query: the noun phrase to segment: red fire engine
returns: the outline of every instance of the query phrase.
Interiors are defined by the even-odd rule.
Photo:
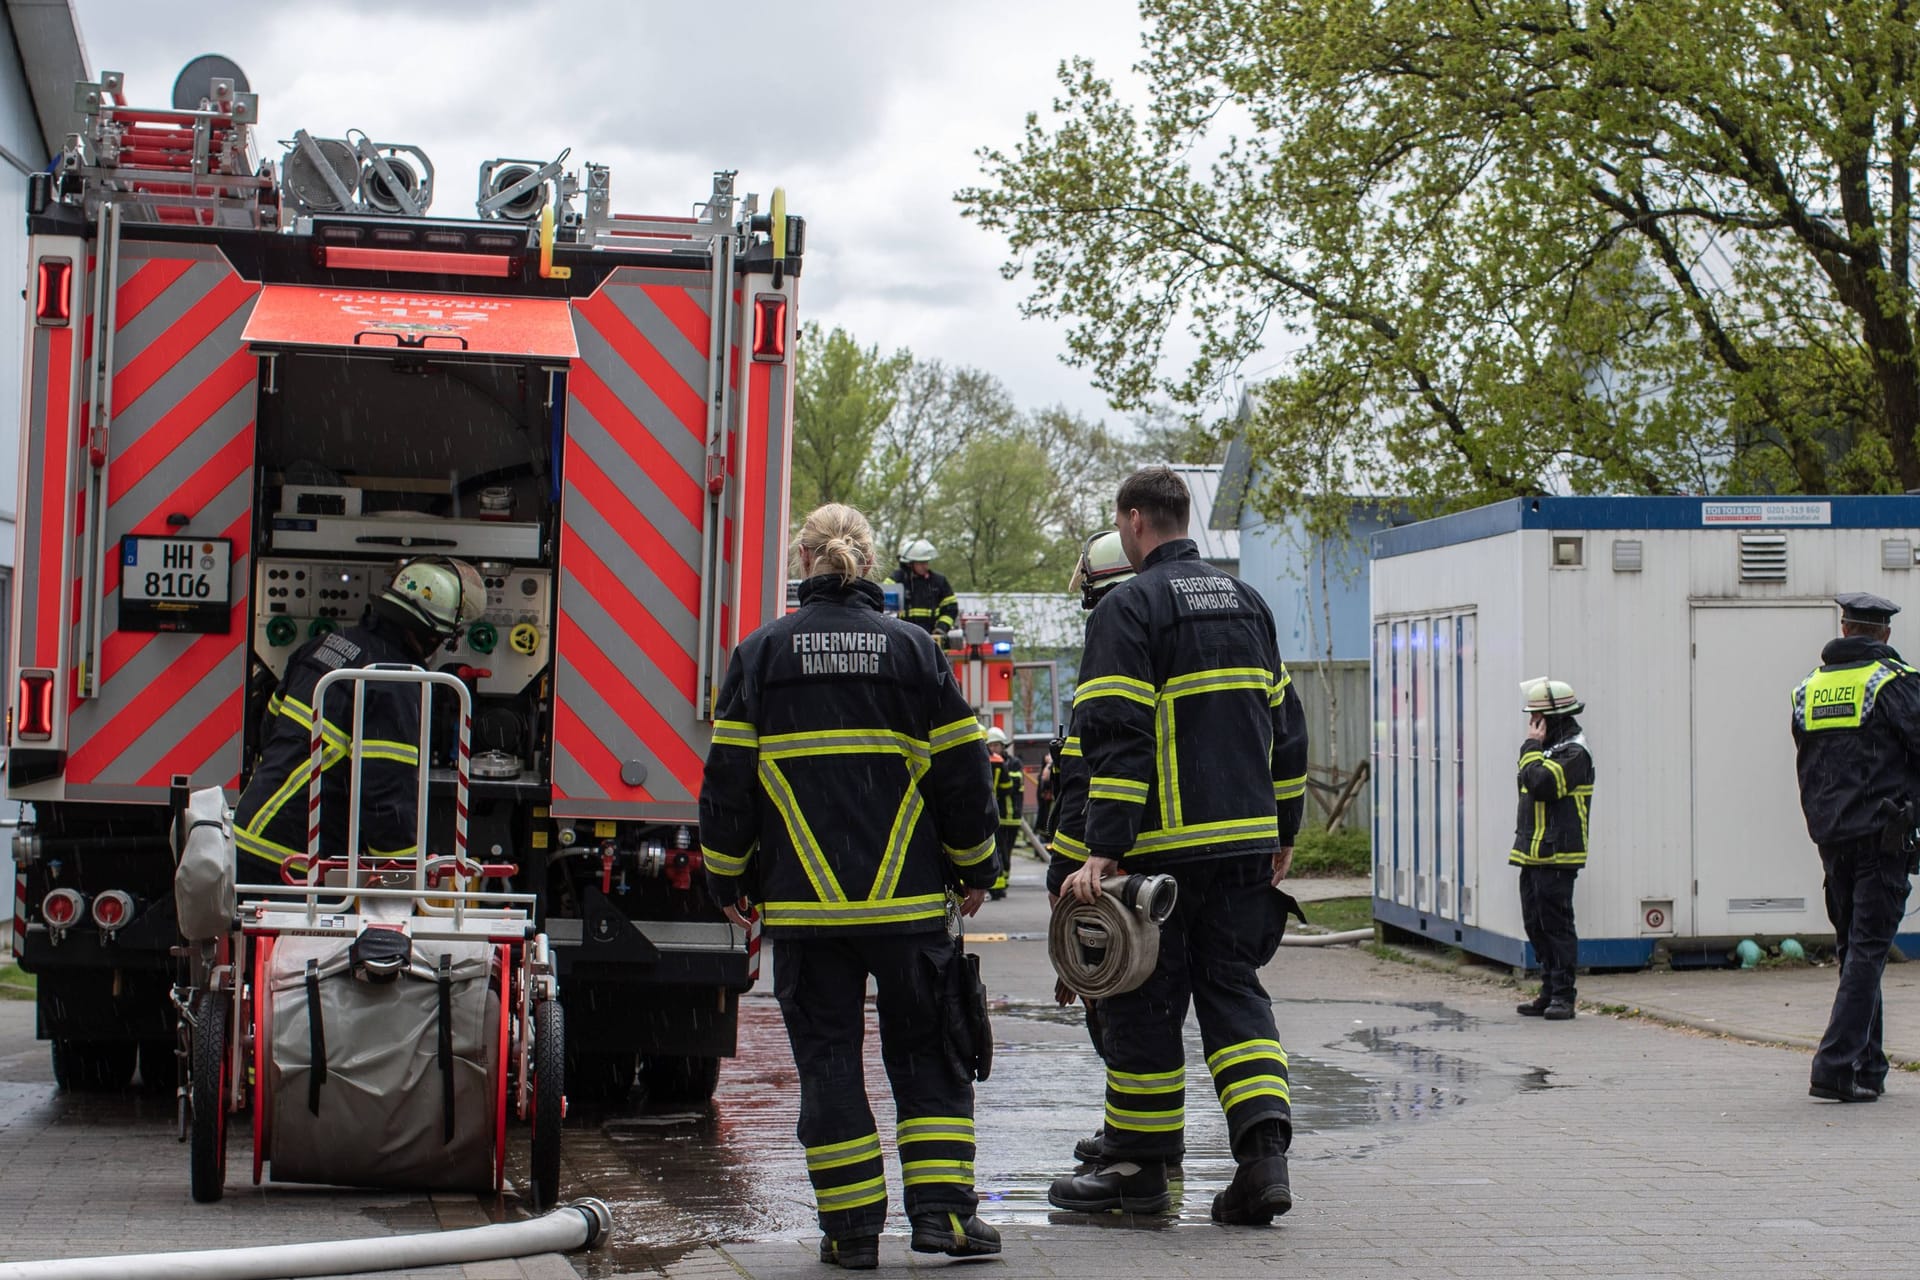
[[[734,643],[781,608],[793,394],[791,355],[804,227],[777,190],[765,207],[723,171],[687,217],[614,214],[607,167],[503,158],[482,166],[473,217],[431,217],[432,162],[415,146],[297,132],[277,165],[252,153],[259,100],[231,75],[177,86],[171,110],[131,108],[116,73],[79,88],[84,128],[30,191],[31,262],[6,792],[33,807],[18,839],[17,955],[38,980],[39,1024],[63,1086],[102,1087],[173,1082],[169,795],[173,786],[241,788],[278,672],[306,639],[356,619],[397,557],[428,551],[474,561],[491,588],[487,614],[441,657],[475,694],[470,845],[483,860],[518,865],[509,889],[536,894],[568,1010],[571,1093],[623,1095],[638,1068],[652,1089],[704,1096],[735,1042],[738,993],[752,983],[757,941],[730,927],[705,901],[695,820],[714,689]],[[436,757],[432,778],[437,830],[453,822],[451,760]]]

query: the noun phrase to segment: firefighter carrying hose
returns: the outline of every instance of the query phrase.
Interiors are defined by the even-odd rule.
[[[1305,792],[1306,733],[1297,696],[1279,656],[1272,614],[1247,585],[1202,561],[1187,531],[1191,497],[1176,472],[1156,466],[1130,475],[1116,495],[1116,524],[1135,578],[1116,587],[1091,616],[1073,709],[1088,779],[1080,847],[1067,838],[1071,813],[1064,818],[1055,851],[1083,861],[1061,887],[1083,902],[1099,897],[1101,879],[1123,872],[1164,872],[1178,883],[1178,903],[1163,925],[1156,970],[1141,987],[1101,1001],[1107,1100],[1100,1156],[1092,1172],[1055,1179],[1048,1196],[1055,1207],[1082,1212],[1163,1212],[1170,1203],[1166,1163],[1184,1146],[1186,1072],[1182,1024],[1192,1002],[1238,1169],[1211,1206],[1214,1221],[1263,1226],[1292,1206],[1286,1156],[1292,1137],[1287,1062],[1258,972],[1276,953],[1286,923],[1282,895],[1267,891],[1287,875]]]
[[[278,883],[289,860],[300,871],[306,860],[314,687],[328,671],[386,664],[421,666],[446,642],[483,615],[488,599],[483,579],[474,567],[460,560],[432,557],[399,562],[391,585],[370,603],[358,624],[310,640],[290,657],[283,680],[268,705],[260,758],[234,813],[240,883]],[[417,828],[420,709],[418,688],[374,681],[364,686],[363,769],[360,787],[360,833],[365,852],[376,858],[412,855]],[[325,708],[321,849],[329,857],[346,857],[349,741],[352,730],[353,687],[334,687]]]
[[[1013,850],[1020,831],[1024,779],[1020,762],[1005,731],[996,726],[986,730],[986,740],[993,774],[998,818],[995,857],[995,877],[989,896],[996,900],[1004,899],[1007,894]]]
[[[949,887],[962,887],[961,915],[973,915],[992,881],[996,818],[984,736],[943,655],[925,634],[883,614],[869,523],[851,507],[829,503],[808,516],[797,539],[801,607],[744,638],[733,655],[720,695],[700,800],[700,827],[709,891],[737,925],[757,902],[773,952],[775,988],[795,1056],[801,1096],[798,1125],[821,1226],[820,1260],[851,1269],[873,1269],[888,1208],[880,1139],[866,1096],[861,1050],[868,977],[876,984],[882,1054],[897,1108],[896,1136],[913,1250],[961,1257],[999,1253],[998,1232],[975,1216],[973,1089],[981,1045],[964,1043],[952,1013],[966,961],[949,927]]]
[[[930,563],[937,553],[933,544],[925,538],[915,538],[901,548],[898,567],[888,580],[902,587],[901,618],[942,639],[955,625],[958,612],[957,598],[945,576],[933,570]]]

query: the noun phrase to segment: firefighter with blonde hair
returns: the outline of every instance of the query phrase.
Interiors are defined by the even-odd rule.
[[[772,950],[776,991],[794,1054],[801,1094],[798,1125],[821,1228],[820,1260],[849,1269],[873,1269],[888,1209],[881,1143],[862,1072],[865,992],[873,979],[883,1058],[896,1105],[895,1133],[913,1250],[962,1257],[999,1253],[999,1234],[976,1216],[972,1078],[983,1078],[990,1048],[969,1016],[978,988],[958,941],[958,916],[974,914],[992,883],[997,819],[983,731],[957,686],[949,663],[926,631],[884,613],[869,522],[854,508],[829,503],[808,515],[795,543],[800,607],[741,640],[722,684],[700,800],[700,827],[709,891],[737,925],[757,909]]]

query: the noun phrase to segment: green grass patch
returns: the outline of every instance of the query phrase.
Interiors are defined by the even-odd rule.
[[[1290,874],[1296,876],[1367,876],[1371,874],[1372,855],[1370,837],[1366,831],[1347,828],[1331,832],[1320,826],[1309,826],[1299,832],[1294,845],[1294,857]]]
[[[36,985],[35,978],[21,970],[17,964],[9,963],[0,966],[0,999],[31,1000],[35,998]]]
[[[1410,965],[1415,963],[1413,959],[1396,947],[1383,943],[1375,942],[1366,945],[1366,951],[1376,959],[1385,962]]]
[[[1338,932],[1372,927],[1373,921],[1370,897],[1347,897],[1303,903],[1303,909],[1310,923],[1329,932]]]

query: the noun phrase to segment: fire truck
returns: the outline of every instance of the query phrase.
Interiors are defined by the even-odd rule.
[[[233,800],[249,775],[276,678],[297,646],[356,620],[401,557],[432,552],[474,562],[490,589],[486,614],[438,657],[474,694],[470,845],[484,861],[516,865],[510,889],[536,894],[568,1014],[571,1095],[623,1097],[638,1073],[652,1091],[705,1096],[735,1045],[738,997],[757,973],[757,938],[730,926],[706,901],[695,817],[715,691],[733,645],[783,606],[797,284],[806,229],[777,189],[764,204],[719,171],[704,199],[669,217],[615,213],[607,166],[505,157],[481,165],[470,216],[436,216],[433,163],[417,145],[296,131],[277,160],[254,154],[259,101],[230,64],[185,72],[167,109],[130,106],[117,73],[77,87],[82,128],[29,190],[30,255],[5,794],[32,807],[16,841],[15,954],[38,981],[38,1028],[65,1088],[174,1085],[170,797],[217,785]],[[451,732],[429,769],[434,830],[452,829]]]

